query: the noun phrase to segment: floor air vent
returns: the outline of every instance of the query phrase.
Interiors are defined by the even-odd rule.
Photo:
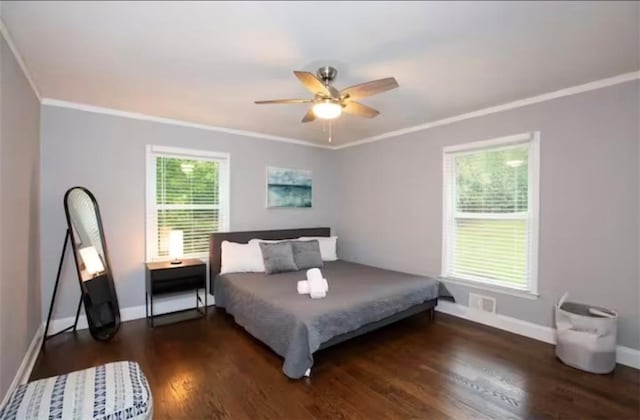
[[[472,309],[483,312],[496,313],[496,299],[492,297],[477,294],[473,293],[469,293],[469,307]]]

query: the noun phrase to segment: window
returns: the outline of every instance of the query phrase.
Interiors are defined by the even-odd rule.
[[[169,231],[180,229],[183,233],[183,248],[185,257],[208,258],[209,237],[212,232],[225,231],[229,229],[229,154],[155,146],[147,146],[147,261],[168,259]]]
[[[503,138],[444,148],[444,215],[443,238],[443,277],[537,293],[537,221],[538,217],[539,133],[527,133]]]

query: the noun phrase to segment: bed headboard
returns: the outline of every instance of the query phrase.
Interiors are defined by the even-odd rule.
[[[210,237],[209,260],[210,288],[210,293],[213,293],[214,282],[217,275],[219,274],[221,265],[221,243],[226,240],[232,242],[243,243],[247,243],[252,239],[277,240],[294,239],[304,236],[312,236],[329,237],[331,233],[329,227],[321,227],[319,228],[306,228],[294,229],[272,230],[212,233]]]

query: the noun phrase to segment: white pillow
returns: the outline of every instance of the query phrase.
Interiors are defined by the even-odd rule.
[[[334,261],[338,260],[337,253],[337,236],[333,236],[329,237],[301,237],[297,239],[303,241],[317,240],[319,243],[320,251],[323,261]]]
[[[220,274],[243,272],[264,272],[265,270],[262,254],[258,241],[252,240],[247,244],[231,242],[224,240],[221,245],[221,267]]]

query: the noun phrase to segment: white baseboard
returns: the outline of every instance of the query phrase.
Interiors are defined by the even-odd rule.
[[[15,375],[13,380],[4,396],[0,407],[4,407],[15,390],[19,385],[27,383],[38,357],[44,333],[44,324],[42,324],[35,333],[19,367]]]
[[[446,301],[439,301],[436,310],[440,312],[475,322],[548,343],[555,344],[556,340],[555,329],[504,315],[485,313],[471,309],[466,306]],[[617,363],[639,369],[640,369],[640,350],[638,350],[623,346],[617,346]]]
[[[617,346],[616,356],[617,360],[617,363],[635,368],[640,370],[640,350],[635,349],[623,346]]]
[[[174,296],[162,297],[154,297],[154,315],[158,315],[168,313],[189,309],[195,307],[195,295],[190,297],[182,296],[178,297]],[[136,307],[120,308],[121,322],[145,318],[146,316],[145,306],[141,305]],[[73,324],[74,316],[57,319],[53,319],[50,324],[49,335],[62,330]],[[78,321],[77,330],[87,329],[88,325],[86,317],[82,310]],[[208,306],[213,306],[215,302],[213,295],[208,295]],[[201,292],[201,297],[204,297]]]

